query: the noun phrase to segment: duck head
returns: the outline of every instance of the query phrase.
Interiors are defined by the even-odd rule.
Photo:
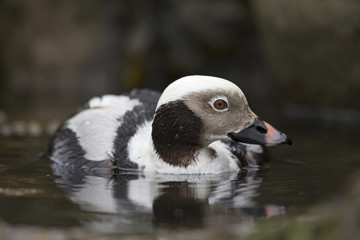
[[[283,133],[277,130],[269,124],[258,117],[252,112],[242,91],[233,83],[224,79],[207,76],[187,76],[176,81],[169,85],[164,91],[158,102],[152,127],[152,137],[155,149],[158,155],[165,161],[173,165],[182,166],[186,166],[191,163],[199,150],[215,141],[222,140],[230,140],[238,142],[263,145],[268,146],[273,146],[284,143],[291,144],[291,140]]]

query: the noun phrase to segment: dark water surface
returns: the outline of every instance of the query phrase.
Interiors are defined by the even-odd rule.
[[[216,175],[147,175],[143,174],[119,176],[115,178],[84,175],[53,166],[51,161],[38,157],[47,145],[47,138],[0,138],[0,220],[12,226],[31,226],[50,227],[63,230],[76,228],[94,233],[118,235],[127,234],[141,234],[146,236],[162,230],[194,229],[198,232],[208,232],[215,228],[219,230],[234,226],[240,229],[244,226],[256,226],[256,222],[278,215],[298,216],[315,204],[337,196],[351,174],[360,170],[360,149],[356,134],[338,132],[334,133],[329,130],[306,131],[293,129],[291,136],[295,142],[293,146],[281,146],[270,149],[275,161],[260,170],[249,169],[236,173]]]

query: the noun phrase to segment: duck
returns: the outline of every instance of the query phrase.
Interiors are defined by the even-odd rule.
[[[282,144],[292,144],[292,140],[288,136],[257,116],[250,108],[243,92],[237,85],[226,79],[210,76],[192,75],[183,77],[171,83],[161,94],[156,91],[145,89],[136,89],[127,94],[121,95],[105,95],[101,97],[93,97],[74,114],[64,121],[51,138],[48,147],[47,156],[57,164],[83,170],[108,169],[114,174],[133,172],[153,172],[163,174],[215,174],[238,171],[243,167],[250,164],[251,160],[247,159],[247,150],[256,153],[263,153],[267,147]]]

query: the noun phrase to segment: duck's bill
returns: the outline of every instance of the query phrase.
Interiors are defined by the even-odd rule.
[[[279,131],[272,126],[266,122],[257,118],[256,118],[252,124],[248,127],[239,132],[228,133],[228,136],[233,140],[239,142],[252,144],[256,144],[268,146],[274,146],[285,143],[291,145],[292,141],[287,135]]]

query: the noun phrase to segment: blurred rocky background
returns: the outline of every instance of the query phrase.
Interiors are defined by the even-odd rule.
[[[245,93],[253,110],[265,119],[276,121],[286,120],[310,123],[321,121],[332,126],[346,125],[359,129],[360,117],[360,103],[358,95],[360,88],[360,2],[356,0],[332,0],[320,1],[302,0],[274,1],[258,0],[177,0],[90,1],[2,0],[0,6],[0,124],[3,123],[2,132],[6,134],[12,131],[4,123],[11,122],[17,126],[17,131],[21,132],[23,121],[33,121],[33,128],[36,133],[36,123],[61,120],[91,97],[108,93],[119,94],[134,88],[145,87],[162,91],[170,82],[180,77],[191,74],[211,75],[226,78],[238,84]]]

